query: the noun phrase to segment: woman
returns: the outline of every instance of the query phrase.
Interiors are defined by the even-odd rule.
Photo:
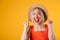
[[[29,9],[28,13],[29,11],[28,15],[28,19],[30,20],[25,22],[24,25],[24,29],[21,40],[28,40],[30,37],[30,40],[55,40],[55,37],[52,30],[52,24],[53,22],[52,21],[48,19],[47,14],[46,8],[45,11],[43,7],[44,6],[38,5],[34,5]],[[30,26],[29,26],[29,22],[30,21],[34,24]],[[48,22],[48,24],[44,24],[47,20]]]

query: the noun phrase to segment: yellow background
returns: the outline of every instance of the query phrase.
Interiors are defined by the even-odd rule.
[[[23,30],[23,22],[27,19],[26,12],[27,14],[27,9],[33,4],[41,4],[45,6],[48,10],[48,15],[50,20],[51,19],[53,22],[53,26],[52,27],[57,40],[60,40],[60,1],[58,0],[0,0],[0,22],[1,20],[0,24],[1,22],[0,27],[0,40],[20,40]]]

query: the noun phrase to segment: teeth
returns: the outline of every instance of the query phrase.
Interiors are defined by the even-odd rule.
[[[35,22],[39,22],[39,19],[37,18],[35,18]]]
[[[38,19],[35,20],[38,21]]]

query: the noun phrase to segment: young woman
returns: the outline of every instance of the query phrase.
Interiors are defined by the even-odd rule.
[[[28,18],[29,20],[28,22],[27,20],[24,24],[24,29],[21,40],[29,40],[27,39],[34,40],[55,40],[55,37],[52,30],[52,24],[53,22],[52,21],[48,19],[46,10],[42,9],[44,8],[39,5],[40,6],[38,6],[36,5],[32,7],[29,9]],[[29,26],[29,22],[30,20],[33,24],[34,25]],[[48,24],[44,24],[47,20],[48,22]]]

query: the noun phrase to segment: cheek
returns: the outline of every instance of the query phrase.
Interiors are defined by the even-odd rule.
[[[39,15],[38,16],[41,20],[41,15]]]
[[[34,18],[34,16],[31,16],[31,20],[35,19]]]
[[[31,20],[33,23],[34,19],[34,16],[31,16]]]

